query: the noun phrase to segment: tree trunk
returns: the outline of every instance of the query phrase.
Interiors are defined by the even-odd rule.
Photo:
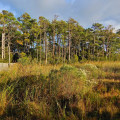
[[[2,59],[6,58],[5,57],[5,33],[2,33]]]
[[[94,36],[94,42],[93,53],[93,57],[95,60],[95,34]]]
[[[53,30],[53,57],[54,59],[55,49],[55,30]]]
[[[44,32],[45,45],[45,62],[47,65],[47,43],[46,32]]]
[[[70,53],[71,55],[71,48],[70,50],[71,46],[71,37],[70,28],[70,24],[68,24],[69,34],[69,42],[68,40],[69,44],[68,42],[69,46],[69,60],[68,58],[69,62],[71,58]]]
[[[110,43],[110,39],[109,37],[108,46],[108,57],[110,61],[111,51]]]
[[[104,53],[105,50],[105,46],[104,48],[105,44],[105,38],[103,38],[103,58],[104,56],[105,51]]]
[[[90,60],[90,45],[88,45],[88,60]]]
[[[40,65],[41,63],[41,31],[40,33]]]
[[[108,52],[109,42],[109,38],[107,38],[106,50],[106,60],[108,57]]]
[[[79,58],[80,56],[80,42],[79,45],[79,53],[78,51],[79,54]]]
[[[59,35],[57,33],[57,48],[56,53],[57,51],[57,57],[59,57]]]
[[[37,49],[37,63],[38,61],[38,47]]]
[[[11,62],[10,55],[10,43],[8,41],[8,45],[9,57],[9,61],[8,65],[10,68],[10,60]]]
[[[62,63],[63,61],[63,51],[64,45],[62,45]]]
[[[83,52],[82,56],[82,60],[84,60],[85,56],[84,51],[85,53],[84,46],[83,44],[83,50],[82,54]]]
[[[59,59],[61,55],[60,54],[60,42],[59,45]]]
[[[64,62],[65,64],[66,54],[66,47],[64,45]]]

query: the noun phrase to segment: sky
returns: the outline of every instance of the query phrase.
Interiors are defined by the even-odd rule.
[[[120,0],[0,0],[0,11],[4,10],[4,9],[14,13],[15,16],[18,17],[25,12],[29,13],[31,16],[32,17],[37,19],[40,17],[38,16],[43,16],[51,20],[54,18],[54,15],[58,15],[60,20],[61,19],[66,20],[66,21],[71,17],[78,21],[80,24],[82,26],[86,28],[91,27],[93,23],[99,22],[106,26],[109,25],[114,25],[112,26],[116,28],[114,29],[119,29],[120,27]]]

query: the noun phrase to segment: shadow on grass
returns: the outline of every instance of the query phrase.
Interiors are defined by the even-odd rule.
[[[92,111],[86,114],[88,115],[85,116],[88,116],[84,119],[87,120],[120,120],[120,112],[117,113],[112,116],[110,112],[106,111],[103,111],[100,115],[98,111]]]
[[[56,117],[57,115],[59,110],[58,111],[58,106],[55,102],[53,98],[50,96],[47,98],[48,93],[49,95],[49,91],[46,91],[49,89],[49,85],[46,77],[41,74],[42,75],[36,76],[27,76],[19,78],[18,80],[10,81],[7,82],[6,85],[0,84],[0,90],[2,91],[4,88],[5,87],[13,85],[14,87],[13,91],[11,94],[12,98],[12,102],[7,104],[7,105],[4,112],[0,117],[1,120],[44,120],[46,119],[42,116],[38,116],[33,114],[28,111],[29,110],[27,105],[26,102],[30,101],[35,102],[36,100],[39,102],[43,99],[44,99],[48,98],[46,103],[48,106],[51,105],[51,108],[55,110],[53,110],[53,119],[55,115]],[[71,108],[70,101],[63,96],[64,97],[61,97],[57,98],[59,103],[62,110],[62,112],[65,108],[65,114],[69,116],[69,113],[72,113],[80,120],[83,118],[85,120],[107,120],[119,120],[120,118],[120,111],[117,113],[112,116],[108,111],[104,111],[100,114],[96,107],[98,106],[95,106],[95,109],[88,112],[87,110],[84,116],[82,113],[81,109],[77,107],[77,105]],[[103,84],[107,85],[107,91],[109,91],[111,90],[113,86],[120,89],[120,83],[105,83]],[[120,99],[116,98],[113,98],[114,102],[114,105],[120,110],[120,102],[119,104]],[[113,100],[111,98],[107,98],[102,100],[103,103],[107,101],[111,102],[109,101]],[[74,99],[72,104],[76,103],[77,99]],[[52,103],[52,101],[55,106],[52,108],[52,105],[49,103]],[[56,118],[54,119],[58,120],[57,116]],[[47,118],[46,120],[48,120]],[[51,120],[53,120],[52,118]]]
[[[107,92],[111,91],[113,89],[119,89],[120,91],[120,81],[119,83],[117,82],[103,82],[104,86],[106,86],[107,90]]]

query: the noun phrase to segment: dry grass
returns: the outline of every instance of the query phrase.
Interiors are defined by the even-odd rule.
[[[61,119],[68,120],[72,119],[77,120],[81,119],[88,120],[106,119],[116,120],[120,119],[120,74],[120,62],[87,62],[85,63],[79,63],[71,64],[71,66],[75,66],[78,70],[82,70],[87,73],[87,77],[85,78],[76,77],[76,71],[72,73],[63,72],[59,71],[62,65],[45,65],[33,64],[24,66],[20,64],[16,64],[7,71],[1,71],[0,74],[0,118],[9,119],[13,120],[18,119],[22,120],[24,118],[25,120],[29,119],[30,120],[34,119],[39,120],[39,118],[46,120],[57,120],[55,119],[63,120]],[[98,73],[91,69],[84,67],[91,64],[97,66],[99,72]],[[84,85],[82,80],[78,82],[81,79],[87,79],[87,82],[97,81],[96,83],[91,86],[87,83],[87,87]],[[51,70],[56,72],[50,77]],[[87,92],[82,93],[83,89]],[[11,113],[8,113],[10,108]],[[98,74],[97,78],[95,74]],[[16,116],[13,113],[15,112]]]

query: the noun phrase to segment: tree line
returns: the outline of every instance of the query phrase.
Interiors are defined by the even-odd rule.
[[[10,55],[12,55],[17,52],[20,53],[25,53],[26,56],[31,56],[34,60],[34,58],[41,63],[58,63],[63,62],[61,63],[70,62],[75,62],[83,60],[119,60],[120,58],[120,30],[115,31],[112,25],[107,26],[103,26],[103,25],[99,23],[95,23],[89,28],[84,28],[80,25],[78,21],[74,20],[73,18],[69,18],[68,21],[60,20],[58,20],[58,16],[56,14],[53,19],[54,20],[50,21],[41,15],[38,20],[33,18],[27,13],[22,14],[19,18],[15,18],[14,14],[8,11],[4,10],[0,13],[0,36],[1,40],[0,44],[1,48],[0,56],[3,61],[6,57],[6,53],[8,53],[9,57],[9,63],[10,61]]]

